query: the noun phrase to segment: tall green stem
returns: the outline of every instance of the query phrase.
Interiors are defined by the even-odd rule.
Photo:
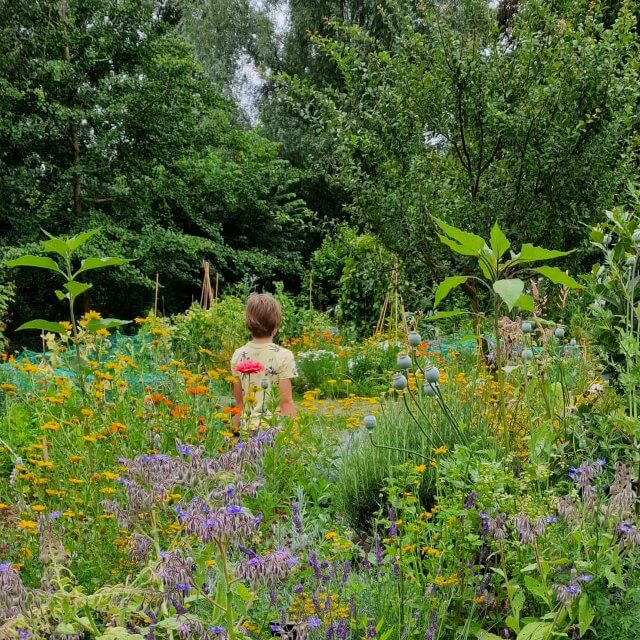
[[[498,389],[498,401],[503,432],[504,443],[506,451],[510,452],[510,439],[505,399],[505,386],[503,366],[499,320],[499,302],[497,296],[494,294],[494,311],[493,316],[496,356],[496,361]]]

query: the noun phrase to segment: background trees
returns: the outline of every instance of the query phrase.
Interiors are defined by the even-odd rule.
[[[2,50],[9,52],[0,62],[0,245],[7,256],[41,238],[41,228],[62,233],[101,227],[105,254],[128,254],[137,260],[129,267],[96,283],[95,297],[115,312],[130,316],[149,305],[154,274],[159,271],[167,311],[185,307],[194,294],[202,258],[207,257],[228,283],[250,272],[266,282],[279,277],[293,285],[301,270],[302,236],[310,213],[294,193],[301,174],[278,156],[277,146],[256,132],[241,127],[235,108],[205,76],[186,41],[176,32],[175,15],[165,3],[103,0],[49,0],[36,3],[3,3],[0,16]],[[17,273],[21,307],[42,305],[37,287]]]
[[[405,296],[424,304],[448,259],[437,240],[431,214],[485,236],[496,218],[516,243],[533,242],[560,249],[577,248],[575,271],[589,263],[584,227],[598,219],[636,172],[638,96],[636,14],[628,1],[604,5],[578,0],[487,3],[482,0],[460,0],[454,3],[353,0],[337,1],[231,0],[43,0],[37,3],[0,1],[0,41],[8,54],[0,62],[0,246],[6,255],[29,249],[44,227],[62,234],[101,225],[104,253],[134,255],[133,266],[98,283],[93,294],[118,316],[132,315],[149,305],[154,277],[159,271],[166,311],[184,307],[197,293],[200,261],[207,257],[228,285],[250,275],[262,286],[278,278],[296,292],[310,271],[313,252],[344,223],[401,257],[410,284]],[[0,282],[17,278],[18,314],[43,304],[36,287],[19,274],[0,274]],[[332,288],[325,279],[316,302],[329,307],[348,299],[345,258]],[[256,81],[250,87],[237,83],[238,73],[245,71]],[[384,288],[388,279],[371,272],[370,282]],[[349,239],[347,253],[368,242]],[[249,117],[235,106],[233,98],[250,107]],[[128,297],[113,294],[126,287]]]
[[[358,25],[333,22],[334,33],[311,38],[319,54],[330,58],[339,72],[339,82],[326,87],[310,78],[284,73],[278,77],[277,101],[325,143],[316,156],[351,198],[354,217],[380,236],[389,249],[414,263],[419,261],[434,278],[441,266],[441,256],[430,215],[439,215],[465,228],[486,234],[496,218],[518,240],[566,248],[578,247],[585,239],[584,225],[597,219],[634,170],[637,81],[635,19],[631,6],[623,3],[614,19],[608,21],[598,5],[570,1],[557,6],[538,0],[493,8],[477,0],[464,0],[453,4],[419,3],[415,11],[401,2],[387,2],[379,7],[379,17],[396,36],[387,40]]]

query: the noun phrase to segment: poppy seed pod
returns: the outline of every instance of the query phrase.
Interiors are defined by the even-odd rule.
[[[435,367],[431,367],[425,371],[425,380],[430,383],[438,383],[440,376],[439,370]]]
[[[395,374],[393,377],[393,388],[398,391],[403,390],[408,386],[407,378],[402,374]]]
[[[570,341],[569,345],[572,347],[573,347],[577,346],[577,342],[575,338],[572,338]]]
[[[418,347],[421,343],[422,339],[419,333],[415,332],[416,331],[411,331],[408,335],[408,342],[409,346],[414,347]]]
[[[636,257],[635,255],[631,255],[626,258],[625,262],[626,266],[630,267],[631,268],[635,265],[636,261]]]
[[[363,421],[364,426],[370,431],[374,429],[377,425],[377,420],[375,415],[369,414],[364,416]]]
[[[435,384],[430,384],[428,381],[423,387],[423,391],[427,397],[434,397],[437,395],[436,386]]]
[[[263,379],[261,382],[261,388],[264,390],[268,389],[269,385],[269,383],[267,379]]]
[[[603,239],[603,243],[606,247],[607,246],[612,242],[612,236],[609,234],[605,234]]]
[[[527,348],[522,350],[521,355],[522,360],[526,362],[526,361],[530,361],[533,357],[533,352],[532,350]]]
[[[402,370],[406,370],[410,368],[412,364],[411,358],[409,355],[400,353],[397,357],[397,367]]]
[[[521,325],[521,329],[524,334],[528,334],[533,332],[533,326],[531,322],[523,322]]]
[[[557,327],[554,331],[554,335],[556,339],[560,340],[560,339],[564,338],[565,334],[565,329],[562,327]]]

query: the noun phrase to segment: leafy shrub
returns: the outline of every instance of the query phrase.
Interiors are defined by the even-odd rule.
[[[245,342],[250,337],[245,325],[244,313],[245,307],[244,301],[236,297],[229,296],[222,299],[210,308],[205,310],[196,303],[184,313],[174,317],[175,328],[172,334],[172,345],[176,358],[190,362],[213,362],[215,366],[227,367],[234,350]]]

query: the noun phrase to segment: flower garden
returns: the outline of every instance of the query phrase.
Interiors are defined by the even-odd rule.
[[[78,317],[74,302],[86,291],[76,278],[83,268],[117,266],[118,259],[87,258],[76,273],[62,268],[71,320],[27,323],[43,332],[43,352],[4,353],[0,374],[0,638],[201,639],[318,638],[479,639],[634,638],[640,622],[640,527],[638,523],[638,437],[635,396],[636,351],[629,346],[634,327],[612,311],[612,304],[623,305],[636,266],[629,253],[637,243],[635,226],[611,219],[616,240],[604,242],[605,229],[594,229],[593,240],[607,259],[594,278],[570,293],[574,280],[548,267],[538,273],[567,283],[559,298],[593,299],[587,312],[560,323],[546,318],[540,296],[529,297],[506,276],[527,250],[536,261],[556,257],[534,246],[506,259],[506,238],[496,228],[477,256],[487,256],[497,287],[496,308],[516,311],[487,320],[464,320],[444,334],[437,324],[454,321],[453,311],[429,316],[407,313],[408,330],[386,330],[361,341],[339,331],[323,313],[307,311],[307,330],[285,321],[281,343],[294,351],[299,371],[295,386],[299,415],[293,419],[272,414],[255,428],[233,425],[231,350],[243,340],[242,300],[229,296],[206,310],[197,306],[171,319],[152,313],[136,319],[125,336],[122,323],[91,310]],[[47,240],[43,248],[73,264],[74,252],[87,237]],[[613,325],[624,358],[608,358],[597,330]],[[479,238],[442,226],[463,248]],[[52,265],[28,255],[11,266],[48,268]],[[437,288],[440,301],[461,281],[448,278]]]

